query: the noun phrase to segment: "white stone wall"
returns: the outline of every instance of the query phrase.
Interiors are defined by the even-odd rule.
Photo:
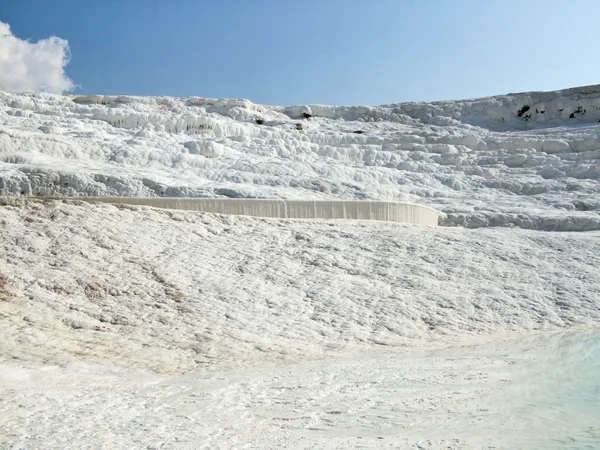
[[[198,211],[214,213],[273,218],[304,219],[335,219],[391,221],[431,226],[438,226],[439,212],[431,208],[417,204],[374,201],[367,201],[319,200],[315,201],[264,199],[217,199],[195,198],[127,197],[78,197],[75,199],[95,202],[118,203],[149,206],[160,208]]]

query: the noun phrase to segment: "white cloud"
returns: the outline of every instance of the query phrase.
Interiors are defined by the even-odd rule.
[[[33,43],[20,39],[13,35],[8,24],[0,22],[0,90],[9,91],[37,91],[53,93],[60,93],[71,90],[76,86],[66,75],[64,69],[69,61],[70,54],[68,42],[55,36]]]

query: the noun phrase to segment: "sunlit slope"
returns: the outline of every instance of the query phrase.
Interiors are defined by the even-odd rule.
[[[600,320],[600,234],[596,233],[542,233],[535,230],[429,228],[380,222],[375,223],[284,221],[97,204],[49,202],[1,207],[0,241],[4,248],[0,263],[3,285],[0,295],[0,356],[50,362],[77,360],[174,372],[211,368],[243,367],[278,361],[295,361],[357,352],[446,346],[467,340],[481,342],[496,333],[593,326]]]
[[[0,195],[251,197],[297,199],[361,199],[407,201],[429,205],[448,214],[442,224],[472,227],[505,226],[547,230],[600,230],[600,123],[600,90],[594,86],[553,92],[515,94],[472,100],[402,104],[374,107],[342,107],[315,105],[280,107],[257,105],[245,100],[222,100],[193,98],[92,96],[85,97],[38,94],[0,94]]]

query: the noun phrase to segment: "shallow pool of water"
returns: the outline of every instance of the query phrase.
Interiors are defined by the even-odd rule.
[[[504,393],[503,403],[510,420],[520,432],[522,448],[558,450],[600,450],[600,331],[558,334],[541,341],[540,351],[515,378],[513,383]]]

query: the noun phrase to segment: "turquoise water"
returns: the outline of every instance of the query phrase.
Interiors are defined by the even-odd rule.
[[[549,378],[552,382],[542,396],[539,406],[553,410],[563,416],[561,420],[571,425],[565,441],[553,443],[552,449],[600,449],[600,332],[593,333],[566,335],[560,339],[556,359],[553,364],[560,364],[560,369],[555,371],[557,375]],[[550,365],[549,370],[554,368]]]
[[[531,372],[515,385],[514,398],[506,398],[507,401],[517,406],[514,411],[517,419],[529,424],[531,432],[528,437],[526,431],[523,448],[557,450],[600,450],[600,331],[583,333],[566,333],[543,342],[544,356],[531,362]]]

